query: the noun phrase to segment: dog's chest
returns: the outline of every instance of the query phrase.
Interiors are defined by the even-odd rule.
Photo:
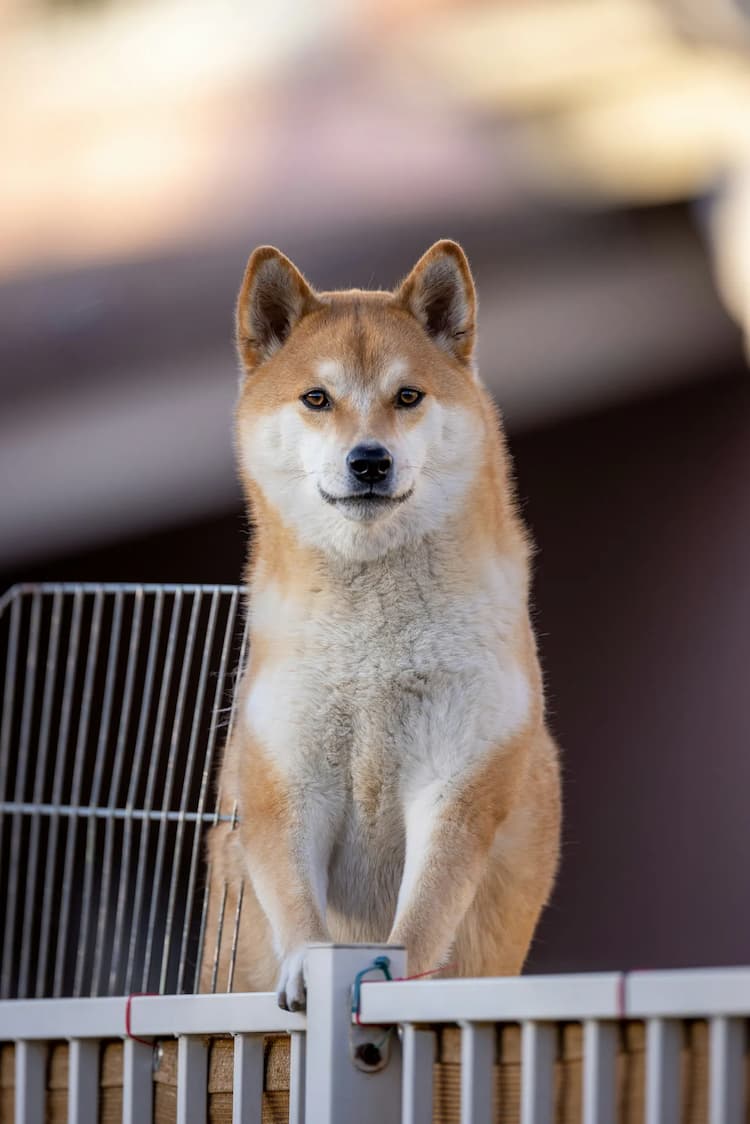
[[[528,688],[511,642],[520,613],[525,611],[514,584],[502,572],[475,586],[437,581],[404,568],[381,575],[379,581],[350,580],[338,590],[327,590],[321,598],[283,603],[270,598],[254,605],[254,622],[276,638],[273,657],[261,661],[252,677],[245,713],[246,723],[287,775],[350,794],[355,810],[369,820],[385,815],[397,790],[453,769],[455,761],[469,763],[473,755],[483,753],[519,723],[528,700]]]

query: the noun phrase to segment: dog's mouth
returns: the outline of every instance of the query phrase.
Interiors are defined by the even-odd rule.
[[[408,500],[413,493],[413,487],[398,495],[383,494],[372,490],[364,492],[341,496],[335,496],[329,493],[319,486],[320,495],[325,502],[338,508],[347,517],[363,520],[375,518],[386,510],[399,506]]]

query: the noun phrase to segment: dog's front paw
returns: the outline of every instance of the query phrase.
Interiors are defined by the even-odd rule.
[[[302,947],[285,956],[282,962],[277,988],[277,1000],[280,1008],[294,1012],[305,1010],[306,1004],[305,958],[306,949]]]

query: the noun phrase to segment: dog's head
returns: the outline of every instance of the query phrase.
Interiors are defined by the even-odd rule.
[[[472,363],[475,332],[475,292],[467,260],[459,245],[443,240],[430,248],[395,292],[315,292],[291,262],[272,246],[256,249],[249,261],[237,304],[237,340],[243,375],[238,411],[238,447],[241,469],[251,492],[261,498],[303,542],[357,561],[370,559],[437,529],[463,502],[481,457],[482,433],[481,393]]]

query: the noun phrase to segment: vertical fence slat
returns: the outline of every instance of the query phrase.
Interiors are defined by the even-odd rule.
[[[614,1023],[595,1020],[585,1020],[584,1026],[583,1093],[583,1124],[616,1124],[616,1066],[618,1029]]]
[[[124,1041],[123,1054],[123,1124],[152,1124],[153,1114],[153,1047],[129,1038]]]
[[[73,1039],[69,1045],[68,1112],[69,1121],[74,1121],[78,1124],[97,1124],[98,1117],[99,1069],[100,1048],[98,1040],[84,1039]]]
[[[405,1024],[403,1035],[403,1071],[402,1124],[432,1124],[433,1112],[433,1069],[435,1053],[435,1036],[433,1032],[419,1028],[411,1024]]]
[[[233,1095],[232,1124],[261,1124],[263,1083],[263,1037],[259,1035],[236,1034],[234,1038],[233,1057]]]
[[[647,1021],[646,1124],[680,1124],[680,1067],[681,1025],[673,1020],[653,1018]]]
[[[736,1018],[715,1017],[710,1020],[709,1112],[710,1124],[742,1124],[744,1117],[744,1047],[745,1029],[744,1020]]]
[[[208,1099],[207,1092],[208,1066],[208,1049],[205,1039],[193,1036],[179,1036],[178,1043],[177,1101],[177,1124],[206,1124]]]
[[[15,1042],[15,1124],[44,1124],[46,1116],[45,1096],[47,1049],[46,1044],[38,1042],[19,1041]]]
[[[290,1033],[290,1083],[289,1124],[305,1124],[306,1040],[304,1032],[294,1031]]]
[[[556,1056],[557,1030],[554,1024],[526,1021],[522,1026],[521,1118],[521,1124],[550,1124],[553,1118],[554,1102],[554,1065]]]
[[[493,1065],[495,1054],[495,1024],[464,1023],[461,1029],[461,1124],[491,1124],[493,1117]]]

